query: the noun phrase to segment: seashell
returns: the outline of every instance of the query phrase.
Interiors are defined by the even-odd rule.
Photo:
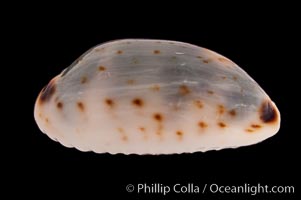
[[[86,52],[69,67],[49,82],[40,93],[35,104],[34,116],[39,128],[51,138],[67,147],[74,147],[82,151],[93,151],[98,153],[149,154],[172,154],[177,153],[216,150],[227,148],[234,148],[254,144],[273,136],[280,129],[280,114],[276,106],[268,96],[252,78],[238,66],[226,57],[207,49],[181,42],[161,40],[131,39],[123,39],[110,42],[99,45]]]

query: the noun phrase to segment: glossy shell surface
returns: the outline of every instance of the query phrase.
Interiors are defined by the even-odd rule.
[[[268,96],[250,76],[232,61],[225,57],[210,50],[182,42],[159,40],[127,39],[109,42],[99,45],[86,52],[69,67],[49,82],[40,93],[35,104],[34,116],[39,128],[51,138],[68,147],[74,147],[83,151],[93,151],[98,153],[149,154],[167,154],[213,150],[232,148],[254,144],[273,136],[280,128],[280,115],[278,109]]]

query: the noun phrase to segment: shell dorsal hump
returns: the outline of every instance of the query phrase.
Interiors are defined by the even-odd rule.
[[[234,148],[254,144],[273,136],[280,129],[280,114],[276,106],[260,86],[243,70],[229,59],[210,50],[182,42],[159,40],[133,39],[126,39],[113,41],[96,46],[85,53],[70,66],[50,81],[39,94],[35,106],[34,115],[39,128],[51,138],[68,147],[74,147],[82,151],[93,151],[98,153],[149,154],[172,154],[177,153],[216,150],[227,148]]]

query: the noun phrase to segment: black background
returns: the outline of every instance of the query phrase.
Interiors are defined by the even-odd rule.
[[[220,7],[222,11],[213,6],[201,9],[192,10],[193,6],[177,9],[170,7],[164,8],[159,5],[142,5],[130,8],[119,4],[118,8],[124,8],[121,12],[116,10],[114,6],[104,6],[95,10],[79,4],[78,8],[64,8],[46,5],[38,5],[39,9],[34,8],[15,10],[16,18],[6,22],[8,28],[3,32],[8,33],[4,39],[10,43],[7,57],[13,71],[8,77],[12,76],[18,86],[13,86],[7,93],[15,97],[8,100],[15,105],[4,123],[11,125],[7,135],[12,137],[2,142],[3,146],[7,145],[5,154],[8,178],[5,185],[14,190],[11,195],[19,194],[40,197],[39,191],[46,196],[50,195],[58,198],[63,195],[71,198],[78,195],[88,198],[102,199],[109,193],[111,199],[116,195],[132,199],[137,198],[142,199],[150,195],[143,194],[127,193],[125,189],[126,184],[149,183],[161,183],[167,185],[193,183],[199,185],[215,183],[223,185],[239,185],[244,184],[293,185],[298,193],[298,186],[300,163],[298,135],[300,134],[297,115],[300,109],[294,100],[298,91],[298,57],[293,49],[298,44],[294,38],[297,34],[294,12],[287,7],[255,6],[248,11],[248,6],[226,10]],[[241,148],[190,154],[151,156],[97,154],[90,152],[84,153],[72,148],[66,148],[51,140],[37,128],[33,116],[33,110],[36,97],[42,88],[53,77],[59,73],[90,47],[103,42],[125,38],[146,38],[176,40],[194,44],[211,49],[233,60],[253,77],[270,96],[277,105],[282,116],[281,129],[274,137],[255,145]],[[184,194],[174,198],[203,199],[207,197],[222,198],[222,194]],[[256,197],[289,199],[298,195],[296,194],[276,194],[272,195],[257,195]],[[244,198],[250,195],[225,195],[234,198]],[[159,193],[156,198],[163,198]],[[202,10],[210,11],[204,14]]]

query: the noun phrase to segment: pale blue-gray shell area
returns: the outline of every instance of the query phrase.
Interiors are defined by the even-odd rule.
[[[185,104],[186,99],[201,96],[205,100],[222,103],[229,109],[235,109],[236,112],[240,112],[240,118],[249,111],[257,111],[260,105],[267,95],[249,75],[234,63],[225,57],[205,48],[200,47],[182,42],[133,39],[118,40],[98,45],[90,49],[79,58],[69,67],[63,71],[60,78],[66,84],[62,86],[71,92],[69,86],[92,79],[98,75],[95,69],[104,72],[101,78],[106,79],[108,90],[113,93],[118,93],[119,96],[126,95],[126,91],[127,85],[133,84],[132,89],[139,91],[148,87],[160,85],[160,90],[169,105],[178,104]],[[179,96],[179,90],[184,94]],[[74,75],[82,75],[74,78]],[[73,76],[71,72],[76,72]],[[175,85],[180,87],[171,87]],[[102,65],[106,62],[106,66]],[[124,79],[128,79],[127,83]],[[78,88],[72,87],[77,90]]]

